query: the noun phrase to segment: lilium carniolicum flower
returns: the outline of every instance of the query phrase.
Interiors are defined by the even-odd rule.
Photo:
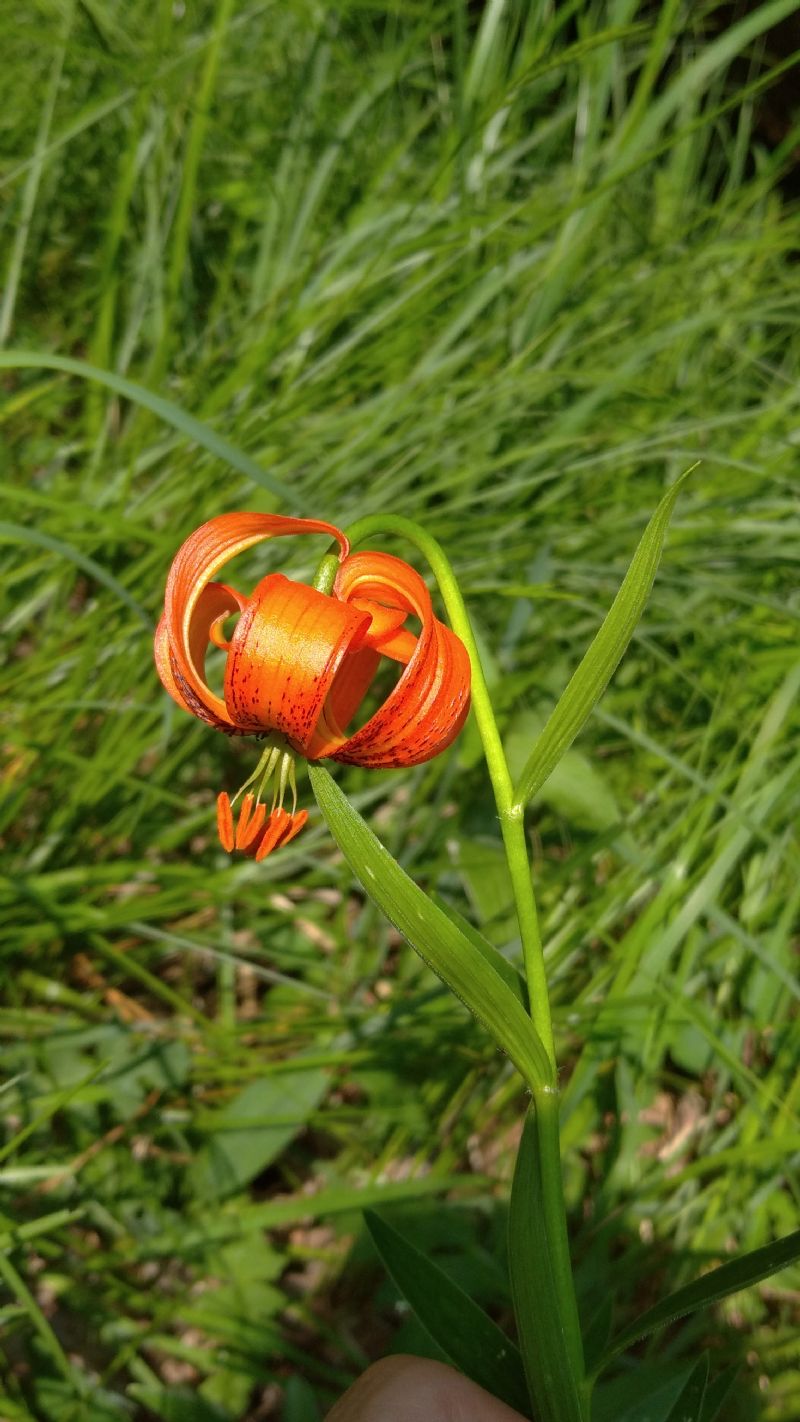
[[[297,809],[294,754],[313,760],[328,758],[373,768],[406,767],[425,762],[445,749],[460,731],[469,709],[470,663],[461,640],[434,615],[430,594],[421,576],[401,559],[379,552],[350,553],[347,537],[335,526],[321,521],[243,512],[214,517],[189,536],[173,559],[166,587],[164,610],[155,635],[155,662],[162,684],[180,707],[228,735],[253,735],[267,741],[257,768],[231,800],[225,791],[217,799],[219,841],[228,852],[239,850],[259,860],[294,837],[307,821],[307,811]],[[229,560],[267,538],[304,533],[326,533],[339,544],[339,566],[330,596],[276,572],[264,576],[248,597],[215,577]],[[384,656],[404,666],[396,686],[365,724],[348,733]],[[209,643],[227,652],[222,696],[213,692],[206,679],[205,660]],[[418,635],[403,625],[411,615],[420,621]],[[234,824],[233,805],[244,794],[238,822]],[[224,623],[237,614],[236,627],[226,636]],[[289,789],[293,798],[291,812],[283,807]]]

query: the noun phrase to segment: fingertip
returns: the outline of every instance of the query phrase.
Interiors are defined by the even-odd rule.
[[[325,1422],[525,1422],[519,1414],[449,1367],[432,1360],[396,1355],[382,1359],[371,1366],[335,1405]]]

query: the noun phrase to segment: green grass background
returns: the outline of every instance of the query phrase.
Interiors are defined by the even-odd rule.
[[[780,183],[796,171],[800,133],[790,125],[768,146],[755,122],[781,66],[768,35],[793,4],[565,3],[174,0],[11,1],[0,18],[3,51],[0,437],[3,481],[2,1114],[6,1133],[0,1161],[3,1419],[316,1420],[360,1370],[389,1347],[428,1351],[365,1241],[359,1209],[376,1203],[508,1326],[504,1215],[524,1095],[510,1069],[356,889],[316,813],[300,839],[261,866],[227,860],[213,835],[213,799],[253,769],[254,745],[227,741],[167,705],[151,665],[151,638],[172,553],[202,518],[242,506],[347,521],[383,509],[420,519],[448,548],[476,623],[512,761],[517,766],[601,621],[657,498],[684,467],[701,461],[679,502],[649,609],[606,698],[528,816],[565,1084],[565,1165],[583,1315],[597,1333],[612,1296],[617,1325],[732,1252],[754,1247],[796,1227],[800,1122],[797,1058],[800,755],[798,214]],[[411,773],[342,775],[346,789],[408,870],[515,955],[517,944],[496,819],[473,727],[447,756]],[[742,1367],[729,1418],[789,1422],[800,1414],[797,1271],[640,1346],[635,1368],[685,1367],[710,1342],[714,1367]],[[240,585],[273,566],[307,577],[322,546],[303,542],[242,559]],[[54,354],[142,384],[169,407],[50,363]],[[599,1395],[598,1418],[627,1418],[622,1391]]]

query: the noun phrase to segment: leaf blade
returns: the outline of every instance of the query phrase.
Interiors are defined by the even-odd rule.
[[[575,1363],[571,1341],[564,1329],[559,1307],[559,1288],[556,1280],[546,1218],[546,1206],[542,1181],[542,1161],[534,1105],[529,1109],[519,1147],[512,1185],[508,1223],[509,1265],[513,1304],[529,1393],[539,1422],[584,1422],[584,1403],[575,1385]]]
[[[739,1369],[733,1366],[708,1383],[700,1416],[700,1422],[717,1422],[721,1415],[721,1410],[730,1395],[739,1374]]]
[[[766,1278],[800,1258],[800,1229],[781,1239],[720,1266],[662,1300],[631,1323],[611,1344],[596,1371],[601,1371],[612,1359],[632,1344],[663,1326],[755,1284]]]
[[[487,1314],[425,1254],[374,1211],[366,1210],[364,1216],[367,1227],[385,1268],[431,1338],[457,1368],[479,1385],[518,1411],[528,1412],[528,1401],[522,1360],[517,1348]]]
[[[582,728],[607,686],[626,649],[651,590],[672,511],[683,483],[692,469],[685,471],[665,494],[648,524],[617,594],[597,634],[566,687],[535,743],[515,785],[514,796],[516,802],[524,806],[540,789]]]
[[[308,764],[309,776],[317,802],[332,834],[356,878],[367,893],[423,959],[489,1031],[499,1046],[506,1052],[532,1089],[552,1083],[552,1072],[543,1044],[521,1003],[495,967],[407,875],[378,840],[326,770],[318,764]]]
[[[431,897],[433,902],[446,916],[473,944],[483,957],[489,961],[527,1012],[529,1008],[529,1001],[527,985],[523,976],[517,968],[500,952],[452,905],[448,903],[438,894],[434,893]]]
[[[688,1380],[668,1416],[667,1422],[702,1422],[702,1417],[708,1382],[709,1368],[708,1354],[703,1354],[693,1369]]]

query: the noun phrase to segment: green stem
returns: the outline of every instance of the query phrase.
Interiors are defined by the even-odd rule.
[[[541,937],[524,832],[523,806],[515,802],[512,783],[470,620],[454,573],[446,554],[437,541],[411,520],[395,515],[377,515],[360,519],[346,531],[351,542],[356,543],[378,532],[397,533],[415,544],[426,558],[437,581],[451,627],[464,644],[470,659],[472,675],[471,698],[497,807],[510,875],[520,933],[532,1018],[554,1068],[555,1052]]]
[[[337,553],[331,552],[323,557],[312,580],[312,586],[317,590],[329,595],[332,590],[336,574],[339,567],[339,557]]]
[[[552,1067],[556,1069],[555,1050],[544,959],[521,808],[513,805],[506,813],[498,802],[501,827],[521,937],[525,975],[528,988],[531,1016],[548,1054]]]

